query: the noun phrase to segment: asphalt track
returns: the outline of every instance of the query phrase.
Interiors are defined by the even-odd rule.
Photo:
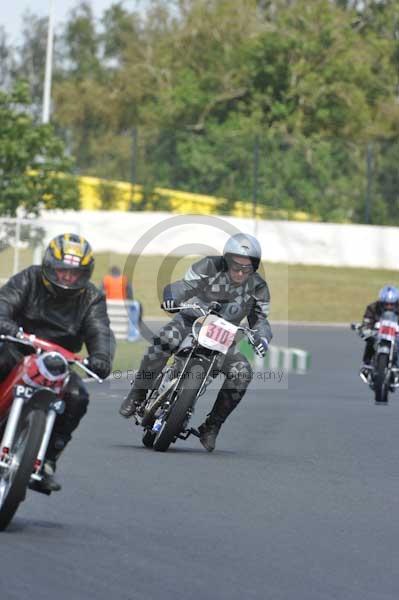
[[[30,598],[66,600],[239,600],[397,600],[399,596],[399,476],[399,399],[394,395],[387,407],[375,406],[370,393],[356,375],[362,345],[350,330],[294,327],[289,332],[289,344],[310,350],[314,356],[311,374],[289,376],[288,388],[250,392],[220,434],[217,451],[208,455],[194,437],[175,445],[166,455],[142,448],[139,432],[116,414],[125,381],[101,387],[91,383],[92,400],[89,412],[60,463],[59,475],[64,485],[63,491],[48,498],[31,492],[6,533],[0,534],[0,599],[23,600]],[[194,422],[198,425],[212,400],[207,396],[198,408]]]

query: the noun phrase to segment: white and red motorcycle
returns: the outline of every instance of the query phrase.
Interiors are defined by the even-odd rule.
[[[164,452],[178,439],[186,439],[192,434],[199,436],[198,430],[188,427],[198,399],[205,391],[229,350],[235,341],[238,332],[244,333],[253,345],[255,331],[245,327],[235,325],[222,318],[217,312],[220,308],[215,302],[206,310],[198,304],[185,304],[173,310],[197,309],[202,315],[194,321],[191,333],[185,338],[174,356],[173,363],[164,367],[157,379],[153,390],[149,390],[143,408],[135,416],[136,424],[144,428],[143,445]]]
[[[375,323],[373,330],[365,330],[361,324],[352,323],[351,328],[359,333],[363,339],[373,338],[374,344],[374,353],[369,370],[360,372],[360,376],[363,382],[367,384],[374,391],[376,404],[388,404],[388,394],[395,391],[399,386],[398,349],[399,326],[398,315],[392,311],[384,311],[379,322]]]
[[[42,479],[44,460],[57,415],[63,413],[65,405],[63,394],[69,379],[71,365],[76,365],[99,382],[103,381],[85,365],[82,357],[58,345],[22,332],[15,337],[0,334],[0,341],[14,344],[23,350],[24,354],[29,353],[14,368],[0,385],[0,531],[4,530],[11,521],[19,505],[25,498],[28,486],[34,489]]]

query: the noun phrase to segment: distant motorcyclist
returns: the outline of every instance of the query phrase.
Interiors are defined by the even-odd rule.
[[[367,377],[374,354],[374,329],[375,325],[380,319],[384,311],[390,310],[399,315],[399,291],[394,285],[385,285],[379,292],[378,300],[370,304],[366,307],[359,333],[366,343],[363,358],[363,363],[360,371]]]
[[[170,310],[184,302],[195,303],[207,306],[214,301],[222,303],[220,313],[224,319],[238,325],[246,316],[250,327],[257,330],[255,346],[259,355],[265,356],[272,334],[268,319],[270,296],[267,284],[257,272],[261,257],[261,248],[259,243],[253,236],[240,233],[229,238],[225,245],[222,256],[213,256],[204,258],[191,266],[182,280],[168,285],[164,289],[163,309]],[[155,381],[171,354],[175,352],[191,329],[193,322],[198,315],[194,310],[183,310],[161,329],[144,355],[132,388],[120,407],[120,414],[127,418],[132,416],[145,400],[147,391]],[[201,444],[209,451],[214,451],[217,436],[221,426],[243,397],[252,377],[251,366],[245,357],[234,348],[227,354],[221,369],[226,378],[211,411],[206,420],[199,428]]]
[[[13,276],[0,290],[0,334],[15,335],[20,327],[26,332],[60,345],[73,352],[78,352],[84,343],[88,351],[89,368],[103,379],[110,374],[115,347],[115,339],[110,327],[104,295],[90,281],[94,266],[93,252],[88,242],[76,234],[63,234],[54,238],[47,247],[41,266],[31,266]],[[74,431],[87,410],[89,396],[85,385],[77,373],[72,372],[64,395],[65,412],[57,417],[44,464],[44,478],[40,484],[43,489],[57,492],[61,487],[54,477],[57,459],[70,440]],[[4,379],[22,357],[11,343],[2,347],[0,355],[0,380]]]

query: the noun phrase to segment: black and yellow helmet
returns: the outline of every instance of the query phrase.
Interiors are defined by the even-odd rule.
[[[53,292],[59,295],[72,295],[84,289],[87,285],[91,277],[94,267],[94,258],[91,246],[84,238],[76,234],[70,233],[66,233],[57,236],[51,240],[45,252],[42,264],[42,272],[45,285]]]

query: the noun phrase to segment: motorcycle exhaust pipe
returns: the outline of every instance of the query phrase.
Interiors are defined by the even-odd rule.
[[[169,383],[161,393],[155,400],[150,409],[149,412],[153,413],[155,408],[156,411],[162,403],[165,397],[170,390],[177,381],[177,378],[172,379]]]

